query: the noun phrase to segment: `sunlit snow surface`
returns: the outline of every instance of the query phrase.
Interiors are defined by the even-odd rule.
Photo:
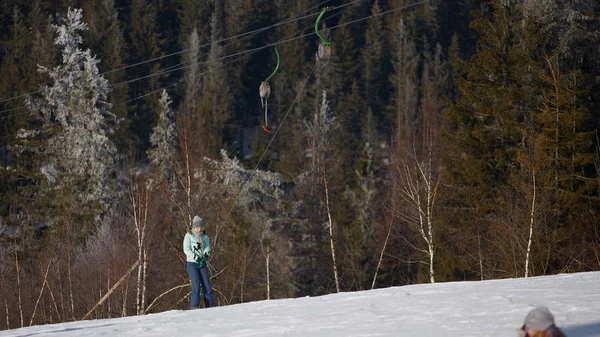
[[[516,336],[516,329],[522,324],[524,316],[532,307],[541,305],[548,306],[555,316],[557,325],[562,327],[568,337],[600,336],[600,272],[591,272],[519,279],[512,279],[475,282],[459,282],[416,285],[304,298],[263,301],[205,309],[182,311],[175,311],[132,317],[74,322],[23,328],[0,332],[0,336],[58,336],[62,337],[83,336],[123,336],[142,337],[175,336],[237,336],[241,337],[260,336],[344,337],[349,336],[413,336],[417,337]]]

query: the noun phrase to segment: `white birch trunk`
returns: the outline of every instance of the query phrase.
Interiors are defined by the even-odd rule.
[[[435,283],[434,263],[433,262],[434,257],[433,232],[433,224],[432,213],[433,203],[431,185],[429,182],[431,182],[431,165],[430,165],[427,179],[427,226],[428,248],[429,256],[430,260],[429,264],[430,282]]]
[[[131,178],[132,185],[130,188],[130,200],[133,208],[133,212],[131,215],[133,219],[136,235],[136,240],[138,253],[137,266],[136,303],[136,314],[139,315],[143,314],[143,305],[145,285],[144,277],[146,273],[145,269],[147,266],[144,260],[145,240],[146,234],[148,205],[149,201],[149,191],[144,181],[143,183],[137,182],[133,174]]]
[[[4,296],[4,300],[6,316],[6,329],[10,329],[10,320],[9,309],[8,302],[6,294]]]
[[[266,250],[266,284],[267,296],[267,300],[271,300],[270,293],[271,295],[270,286],[270,245],[267,245]]]
[[[247,258],[245,255],[242,265],[242,269],[240,275],[240,303],[244,303],[244,291],[245,279],[247,262]]]
[[[111,274],[110,276],[111,270],[111,269],[109,266],[107,269],[107,280],[106,278],[107,285],[106,283],[107,289],[110,289],[110,282]],[[110,297],[107,300],[107,306],[108,316],[110,319],[112,311],[112,307]]]
[[[71,247],[69,243],[68,256],[68,272],[69,292],[69,298],[71,309],[71,316],[74,321],[75,319],[74,312],[74,300],[72,283],[71,264]]]
[[[38,306],[44,290],[47,282],[47,278],[51,264],[52,264],[52,260],[50,260],[47,267],[42,285],[38,297],[34,306],[34,309],[31,317],[30,320],[29,326],[32,326]]]
[[[61,304],[60,307],[59,321],[65,321],[65,311],[64,304],[63,287],[62,280],[61,276],[60,263],[58,263],[57,266],[56,274],[58,279],[58,284],[59,290],[58,288],[59,295],[59,299]]]
[[[20,315],[20,321],[21,327],[24,327],[24,319],[23,315],[22,302],[21,298],[22,292],[20,278],[20,271],[18,258],[17,249],[17,244],[16,239],[15,237],[14,244],[14,251],[15,255],[16,271],[17,280],[18,292],[18,304]]]
[[[137,200],[135,198],[134,191],[132,191],[131,194],[133,209],[133,219],[136,232],[136,244],[138,252],[137,263],[137,272],[136,295],[136,315],[137,313],[139,316],[140,310],[141,286],[141,282],[143,265],[142,261],[141,238],[141,227],[139,223],[138,208]]]
[[[10,329],[10,314],[6,292],[4,281],[4,276],[3,274],[4,273],[0,274],[0,286],[2,290],[5,307],[6,323],[6,330]]]
[[[143,278],[142,287],[142,294],[141,299],[140,314],[143,314],[145,311],[146,296],[147,288],[148,263],[148,260],[147,247],[144,247],[143,254],[143,275],[142,280]]]
[[[328,184],[326,173],[326,170],[324,162],[324,158],[322,158],[322,166],[323,178],[326,200],[326,207],[329,225],[330,248],[331,250],[332,259],[334,275],[334,278],[336,286],[336,292],[340,293],[340,289],[339,280],[337,266],[335,252],[333,225],[331,214],[329,201]]]
[[[136,289],[136,314],[139,315],[141,311],[141,300],[142,284],[141,286],[142,278],[142,272],[143,268],[142,257],[142,253],[140,249],[138,247],[138,265]]]
[[[128,288],[128,284],[129,280],[127,279],[123,288],[124,289],[122,295],[123,293],[122,310],[122,317],[126,317],[127,315],[127,302]]]
[[[533,193],[531,207],[529,233],[527,249],[525,263],[525,272],[524,276],[526,279],[529,275],[529,271],[530,253],[531,249],[533,232],[534,222],[535,211],[536,193],[536,178],[535,169],[532,170],[533,180]]]
[[[144,211],[142,220],[142,229],[141,244],[140,249],[142,252],[142,259],[141,263],[143,264],[142,285],[142,291],[140,301],[140,311],[138,315],[144,314],[146,294],[146,280],[148,264],[147,246],[146,237],[148,219],[149,201],[149,195],[150,193],[149,188],[145,182],[143,193],[144,202],[143,207]]]
[[[478,250],[479,260],[480,276],[480,280],[484,280],[483,272],[483,268],[482,255],[481,249],[480,234],[478,230]]]
[[[109,289],[105,295],[101,297],[101,298],[90,310],[81,320],[84,320],[90,317],[91,314],[95,311],[98,306],[102,305],[107,298],[115,291],[115,289],[119,287],[121,283],[128,278],[130,274],[137,266],[139,262],[137,260],[132,266],[115,284],[111,289]]]
[[[192,223],[192,217],[191,190],[191,172],[190,165],[189,150],[187,150],[187,140],[186,143],[185,159],[186,171],[186,185],[185,189],[186,193],[187,201],[188,227],[191,227]]]
[[[390,221],[387,232],[385,240],[379,257],[376,270],[373,279],[371,287],[371,289],[375,289],[376,280],[378,275],[378,271],[380,270],[383,257],[385,251],[388,243],[393,223],[394,215],[396,211],[396,204],[393,199],[392,202],[393,205],[390,217]],[[393,196],[392,199],[394,198]]]
[[[435,240],[434,216],[433,212],[440,179],[439,175],[434,178],[432,174],[432,167],[425,167],[419,161],[416,153],[410,153],[406,152],[405,156],[410,157],[414,160],[414,164],[409,163],[406,159],[402,158],[398,164],[397,169],[400,174],[400,187],[401,197],[409,203],[414,210],[416,217],[409,214],[401,214],[401,218],[406,221],[417,230],[426,245],[426,249],[419,249],[427,256],[428,261],[423,263],[428,265],[430,282],[435,284],[435,270],[434,265],[435,249],[434,238]],[[424,194],[425,200],[420,196]],[[432,165],[430,159],[428,165]]]

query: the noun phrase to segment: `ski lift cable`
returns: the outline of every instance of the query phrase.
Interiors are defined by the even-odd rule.
[[[114,84],[110,86],[112,88],[131,83],[144,79],[154,77],[188,68],[194,65],[200,65],[208,63],[222,58],[218,58],[214,60],[199,61],[194,63],[188,62],[182,62],[177,64],[158,71],[157,72],[140,77],[124,81]],[[317,13],[313,13],[290,21],[289,22],[302,20],[303,19],[319,15],[321,12]],[[340,6],[335,7],[335,9],[340,9],[349,6],[353,4],[365,0],[355,0],[351,2]],[[242,52],[242,53],[253,52],[256,50],[260,50],[274,45],[281,42],[275,42],[264,47],[260,47],[256,49],[251,50]],[[246,37],[223,46],[223,48],[227,47],[233,44],[238,43],[248,38],[253,36],[254,34]],[[201,54],[197,59],[199,60],[203,57],[210,53],[208,52]],[[233,54],[231,55],[225,56],[225,58],[240,55],[238,54]],[[297,38],[302,38],[313,34],[307,34]],[[337,14],[330,17],[328,19],[340,14],[342,12],[338,12]],[[268,27],[269,28],[274,27],[275,25]],[[266,30],[268,28],[265,28],[262,30]],[[299,31],[307,30],[305,29]]]
[[[171,84],[157,89],[135,97],[122,102],[117,104],[113,104],[112,107],[117,107],[148,96],[161,92],[166,89],[172,87],[176,86],[183,82],[183,79],[181,79]],[[30,114],[34,112],[29,111],[28,111],[4,117],[0,117],[0,121],[1,120],[16,116]],[[193,78],[196,78],[211,72],[212,71],[208,70],[198,74]],[[223,65],[227,65],[236,61],[242,57],[239,57],[226,63]],[[5,135],[7,136],[0,137],[0,139],[9,138],[15,135]]]
[[[226,216],[222,222],[225,223],[233,211],[236,206],[239,199],[244,192],[246,186],[253,176],[258,170],[260,164],[264,158],[269,148],[277,135],[279,131],[282,127],[288,115],[296,102],[300,96],[306,84],[310,78],[316,67],[319,62],[315,62],[309,74],[301,87],[298,92],[294,100],[288,109],[275,133],[274,133],[254,168],[251,173],[249,178],[245,181],[232,206],[228,212]],[[399,8],[394,9],[390,10],[368,17],[356,20],[343,24],[331,28],[331,29],[340,27],[344,26],[348,24],[359,22],[364,20],[399,10],[412,7],[413,6],[425,2],[424,0],[417,3]],[[322,14],[326,11],[324,11],[320,14]],[[317,27],[316,29],[317,33],[318,31]]]
[[[313,13],[302,17],[289,18],[269,26],[264,27],[225,38],[199,46],[199,48],[203,48],[209,46],[213,43],[218,43],[227,41],[233,39],[250,35],[250,37],[259,33],[282,25],[318,15],[319,14]],[[104,75],[108,74],[140,65],[164,59],[169,57],[178,55],[191,50],[190,48],[158,57],[157,57],[142,61],[132,64],[117,68],[102,73],[99,75]],[[35,91],[7,98],[0,99],[0,103],[16,99],[40,92],[40,90]],[[326,0],[322,2],[298,13],[298,15],[309,11],[316,7],[319,7],[331,1],[332,0]],[[350,5],[346,4],[345,6]],[[357,0],[356,2],[361,0]]]
[[[213,60],[196,63],[196,65],[199,65],[241,55],[252,53],[281,44],[289,42],[309,36],[317,34],[317,32],[313,32],[268,44],[263,46],[233,54],[223,56]],[[394,12],[412,7],[425,3],[427,0],[424,0],[408,5],[396,8],[373,15],[351,21],[328,28],[330,30],[345,26],[393,12]],[[190,65],[172,69],[168,71],[164,70],[138,78],[112,85],[112,87],[132,82],[138,80],[161,75],[175,71],[188,68],[192,65]],[[352,2],[341,6],[338,6],[334,9],[338,9],[363,0],[356,0]],[[337,15],[342,14],[339,12],[324,20],[325,21],[332,18]],[[320,12],[321,15],[324,12]],[[307,28],[302,29],[306,30]]]
[[[213,60],[209,60],[196,63],[196,65],[201,65],[206,63],[246,54],[251,54],[266,48],[298,39],[312,35],[315,33],[311,33],[280,41],[260,47],[220,57]],[[110,85],[108,87],[113,88],[130,83],[144,79],[162,75],[191,67],[193,65],[188,65],[172,69],[167,68],[148,75]],[[26,104],[19,107],[1,111],[0,114],[21,109],[26,108]],[[29,113],[27,112],[0,117],[1,120]],[[341,8],[363,0],[356,0],[352,2],[338,7],[336,8]],[[308,17],[318,15],[316,14],[313,14],[297,19],[298,20]],[[190,62],[186,62],[170,67],[170,68],[185,64]],[[22,97],[28,95],[27,93],[17,97]],[[332,16],[329,19],[343,12],[338,12],[337,14]],[[41,90],[30,93],[31,94],[40,92]],[[300,29],[300,32],[305,30],[308,28]],[[207,55],[205,54],[201,55],[202,56]],[[6,137],[2,137],[1,139]]]
[[[423,3],[427,0],[423,0],[418,2],[386,11],[373,15],[358,19],[328,28],[331,30],[379,16],[393,12],[410,8]],[[255,52],[278,44],[282,44],[288,42],[301,38],[308,36],[314,35],[316,32],[312,32],[300,36],[284,40],[271,44],[265,46],[242,52],[232,55],[228,55],[214,60],[226,59],[225,58],[242,55]],[[176,82],[166,87],[158,89],[153,92],[144,94],[144,95],[133,98],[127,101],[128,102],[136,100],[147,96],[154,93],[161,91],[166,88],[177,85],[183,81],[181,79]],[[3,117],[0,117],[0,121],[1,120],[20,115],[30,114],[33,112],[25,112]],[[0,137],[2,139],[16,136],[16,134]],[[23,109],[25,106],[17,108],[11,110]],[[236,61],[238,59],[235,59],[230,62]],[[200,74],[199,75],[205,74],[207,72]],[[6,111],[0,111],[1,113]]]
[[[237,204],[246,187],[251,180],[254,175],[258,170],[258,168],[265,156],[267,152],[277,135],[281,129],[286,119],[293,107],[296,102],[302,93],[307,83],[315,69],[317,65],[317,62],[315,62],[310,72],[300,88],[296,96],[288,109],[279,125],[263,152],[247,180],[243,183],[242,187],[235,200],[234,203],[226,215],[222,223],[225,223],[233,211]]]
[[[271,26],[265,27],[249,32],[240,34],[235,37],[244,36],[242,35],[251,34],[251,35],[242,38],[237,41],[230,43],[222,47],[227,47],[233,44],[238,43],[255,35],[263,31],[285,24],[316,16],[320,14],[320,13],[314,13],[292,19],[285,20]],[[356,3],[365,0],[354,0],[354,1],[338,6],[329,8],[340,9],[352,5]],[[189,64],[191,62],[183,62],[163,69],[164,72],[183,65]],[[332,0],[322,1],[321,3],[299,13],[300,14],[308,11],[316,7],[319,7]],[[216,41],[215,43],[223,42],[234,37],[230,37],[226,39]],[[207,52],[199,56],[198,60],[204,56],[205,56],[209,53]],[[211,45],[213,43],[208,43],[199,47],[199,48]],[[206,62],[202,62],[197,64],[207,63]],[[183,68],[178,68],[174,70],[182,69]]]
[[[276,45],[285,43],[310,36],[315,34],[315,32],[311,32],[306,34],[283,40],[278,41],[259,47],[220,57],[213,60],[208,60],[200,62],[194,64],[190,64],[176,68],[167,70],[165,69],[156,72],[142,77],[125,81],[112,85],[111,84],[111,88],[130,83],[143,79],[149,78],[162,75],[176,71],[186,69],[194,65],[200,65],[228,58],[246,54],[251,54],[264,49],[271,47],[275,47]],[[337,14],[333,15],[326,19],[327,20],[332,18],[342,13],[343,12],[338,12]],[[309,28],[313,28],[310,26],[300,30],[303,31]],[[353,2],[355,2],[364,0],[357,0]],[[187,63],[182,63],[178,65],[186,64]]]
[[[255,35],[261,32],[289,23],[301,20],[310,17],[317,15],[318,14],[313,13],[306,16],[286,19],[275,24],[250,31],[232,36],[219,40],[212,42],[207,43],[198,47],[199,48],[203,48],[209,46],[214,43],[219,43],[227,41],[236,38],[243,37],[247,35]],[[130,65],[108,71],[102,75],[125,69],[139,65],[151,62],[172,56],[178,55],[191,50],[191,48],[183,50],[166,55],[143,61]],[[326,3],[332,0],[327,0],[320,3],[298,13],[299,14],[312,10],[313,8],[321,6]]]
[[[223,46],[223,48],[230,46],[230,45],[238,43],[247,39],[257,34],[270,28],[278,26],[286,23],[293,22],[318,15],[317,13],[313,13],[302,17],[298,17],[294,19],[288,19],[288,21],[283,21],[278,24],[271,26],[255,30],[253,34],[247,36],[240,39],[236,41]],[[170,70],[177,67],[188,64],[191,62],[182,62],[172,66],[165,68],[164,71]],[[362,1],[364,0],[356,0],[352,2],[341,6],[340,7],[348,6],[356,2]],[[198,60],[210,53],[206,52],[198,57]],[[325,3],[331,1],[329,0],[321,3],[321,4],[312,7],[308,10],[321,5]],[[309,10],[303,11],[298,14],[308,11]],[[220,42],[219,40],[214,43]],[[203,46],[211,45],[209,44]],[[245,33],[240,35],[246,34]]]

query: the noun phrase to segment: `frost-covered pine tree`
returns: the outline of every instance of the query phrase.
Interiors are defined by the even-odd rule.
[[[217,183],[234,193],[239,195],[237,205],[243,207],[252,207],[252,205],[257,203],[268,204],[276,203],[284,194],[282,187],[283,181],[282,174],[265,171],[257,170],[248,170],[242,167],[236,158],[230,159],[225,150],[221,150],[221,161],[213,160],[205,157],[205,159],[213,170]]]
[[[161,97],[159,101],[160,107],[160,116],[157,124],[153,129],[150,139],[152,147],[147,153],[153,165],[159,169],[162,179],[167,182],[173,194],[177,187],[177,182],[175,178],[174,166],[178,145],[178,141],[175,118],[174,112],[171,107],[172,102],[166,90],[163,90]]]
[[[222,188],[225,193],[233,196],[237,195],[234,205],[245,209],[246,220],[254,224],[254,229],[249,232],[256,242],[260,242],[260,247],[263,254],[265,271],[264,270],[267,299],[271,299],[272,280],[270,276],[285,273],[278,262],[286,255],[281,253],[285,250],[281,246],[276,244],[278,235],[275,234],[275,224],[285,219],[283,203],[285,195],[283,188],[283,178],[281,174],[256,169],[248,170],[242,167],[237,159],[228,157],[227,152],[221,149],[221,161],[206,159],[215,176],[213,191]],[[280,272],[272,273],[270,269],[278,269]],[[280,256],[275,256],[271,251],[277,251]],[[243,289],[240,297],[243,302]]]
[[[81,21],[82,10],[69,8],[66,19],[62,25],[54,26],[57,36],[54,43],[62,49],[62,63],[51,69],[40,66],[40,72],[50,75],[52,84],[41,88],[41,98],[28,98],[28,107],[41,115],[45,129],[50,130],[45,146],[46,159],[41,168],[50,189],[61,192],[67,198],[57,202],[70,203],[70,207],[78,207],[91,211],[93,218],[105,211],[116,195],[115,163],[117,158],[117,149],[108,136],[113,133],[116,127],[116,117],[110,112],[111,104],[107,102],[107,96],[110,90],[107,81],[99,74],[98,67],[99,60],[92,56],[90,50],[83,50],[79,47],[82,42],[81,31],[86,29],[86,24]]]

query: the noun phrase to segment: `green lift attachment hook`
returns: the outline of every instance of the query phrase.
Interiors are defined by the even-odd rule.
[[[320,34],[319,29],[319,24],[326,11],[328,10],[328,6],[322,9],[322,10],[315,23],[315,31],[316,35],[320,38],[320,43],[318,47],[317,54],[316,53],[317,60],[323,61],[327,61],[331,56],[331,42],[326,39]]]

